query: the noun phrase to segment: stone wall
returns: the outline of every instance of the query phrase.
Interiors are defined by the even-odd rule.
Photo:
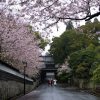
[[[31,91],[37,86],[39,85],[40,77],[35,78],[34,80],[29,77],[28,77],[26,74],[24,78],[24,74],[20,73],[20,71],[19,71],[14,68],[13,68],[9,65],[3,62],[0,62],[0,100],[12,100],[10,99],[19,95],[24,94],[24,80],[25,78],[26,93],[30,92]]]
[[[87,89],[95,91],[97,90],[100,91],[100,83],[98,83],[98,84],[93,82],[92,80],[88,80],[78,79],[74,79],[74,81],[72,85],[73,85],[81,89]]]
[[[0,100],[10,100],[10,98],[15,97],[24,93],[24,84],[20,82],[12,81],[8,81],[0,80]],[[26,93],[27,93],[33,90],[39,83],[39,81],[35,81],[37,82],[33,82],[33,84],[26,84]]]

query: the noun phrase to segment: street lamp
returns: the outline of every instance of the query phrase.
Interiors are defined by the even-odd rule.
[[[25,76],[27,64],[28,63],[23,61],[24,69],[24,96],[26,93],[25,89],[26,91],[26,81],[25,83],[26,79],[25,81]]]

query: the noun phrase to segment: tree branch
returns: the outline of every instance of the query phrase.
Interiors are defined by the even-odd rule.
[[[86,21],[91,20],[91,19],[100,15],[100,12],[98,12],[96,13],[91,15],[84,20]]]
[[[56,18],[60,19],[64,19],[77,20],[85,20],[86,21],[91,20],[91,19],[100,15],[100,12],[97,12],[97,13],[90,15],[88,15],[82,18],[69,17],[56,17]]]
[[[57,21],[51,24],[44,28],[45,29],[49,28],[49,27],[54,25],[58,23],[60,20],[59,18]]]

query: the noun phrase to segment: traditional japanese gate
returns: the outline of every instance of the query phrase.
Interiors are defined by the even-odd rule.
[[[43,61],[45,65],[44,68],[41,69],[41,81],[44,82],[47,80],[52,78],[52,79],[56,78],[57,67],[56,69],[55,66],[54,61],[51,55],[47,55],[43,56],[39,56],[43,58],[43,59],[42,63]]]

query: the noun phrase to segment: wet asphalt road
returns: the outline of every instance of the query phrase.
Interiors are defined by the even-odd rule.
[[[97,97],[85,92],[81,91],[76,91],[69,88],[64,88],[56,86],[57,87],[54,86],[50,87],[52,86],[45,85],[41,85],[41,86],[37,88],[37,89],[26,95],[16,100],[100,100],[100,97]]]

